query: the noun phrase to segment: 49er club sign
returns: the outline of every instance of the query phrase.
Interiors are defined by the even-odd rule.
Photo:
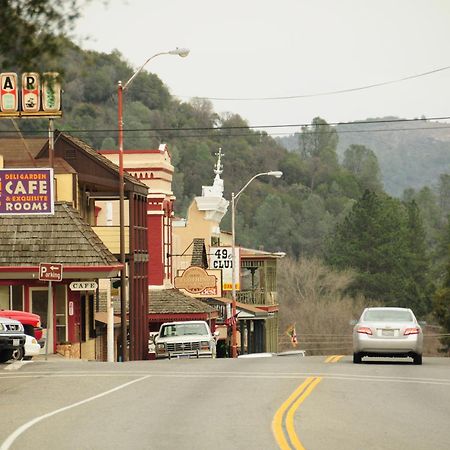
[[[44,74],[41,81],[40,74],[31,72],[22,74],[20,87],[17,74],[10,72],[0,73],[0,117],[59,117],[62,115],[61,106],[61,88],[58,78],[58,74],[54,72]]]

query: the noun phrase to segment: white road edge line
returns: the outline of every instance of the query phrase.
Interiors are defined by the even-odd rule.
[[[9,435],[7,439],[0,445],[0,450],[8,450],[17,438],[26,431],[33,426],[39,422],[45,419],[65,411],[89,402],[97,399],[107,395],[124,388],[130,385],[148,378],[152,375],[148,375],[132,381],[131,381],[104,392],[67,406],[56,410],[35,418],[16,429],[13,433]]]

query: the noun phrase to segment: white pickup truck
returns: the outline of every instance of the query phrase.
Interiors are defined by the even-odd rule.
[[[216,358],[216,335],[212,333],[206,321],[185,321],[183,322],[175,322],[165,323],[161,325],[159,332],[154,338],[156,354],[157,359],[165,358],[196,357],[196,358],[205,357]]]
[[[18,350],[22,351],[25,344],[24,326],[18,321],[8,318],[0,317],[0,363],[3,363],[9,360],[13,357],[13,353]]]

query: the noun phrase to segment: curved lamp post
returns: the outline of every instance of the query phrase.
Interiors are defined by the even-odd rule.
[[[237,358],[237,334],[236,301],[236,266],[235,256],[236,252],[235,239],[235,223],[236,207],[239,197],[242,193],[254,179],[265,175],[279,178],[284,174],[280,171],[271,171],[257,174],[251,178],[236,195],[233,191],[231,198],[232,227],[232,350],[232,358]]]
[[[119,166],[119,188],[120,210],[120,216],[119,220],[120,228],[120,261],[123,266],[121,272],[121,296],[120,300],[121,308],[121,339],[122,351],[121,357],[124,362],[127,358],[127,340],[126,309],[126,270],[125,247],[124,212],[124,178],[123,155],[123,91],[128,88],[135,77],[139,74],[149,61],[161,55],[177,55],[181,57],[186,57],[189,53],[189,49],[183,48],[177,48],[170,51],[157,53],[146,60],[136,71],[124,85],[118,80],[118,122]]]

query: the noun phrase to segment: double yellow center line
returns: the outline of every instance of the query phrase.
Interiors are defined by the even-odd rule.
[[[335,363],[337,362],[345,356],[343,355],[332,355],[328,357],[327,357],[325,361],[325,363]]]
[[[308,377],[289,397],[281,406],[276,413],[272,422],[272,431],[281,450],[289,450],[293,449],[300,450],[305,450],[298,438],[295,431],[294,422],[294,415],[297,409],[310,394],[321,380],[321,377]]]

